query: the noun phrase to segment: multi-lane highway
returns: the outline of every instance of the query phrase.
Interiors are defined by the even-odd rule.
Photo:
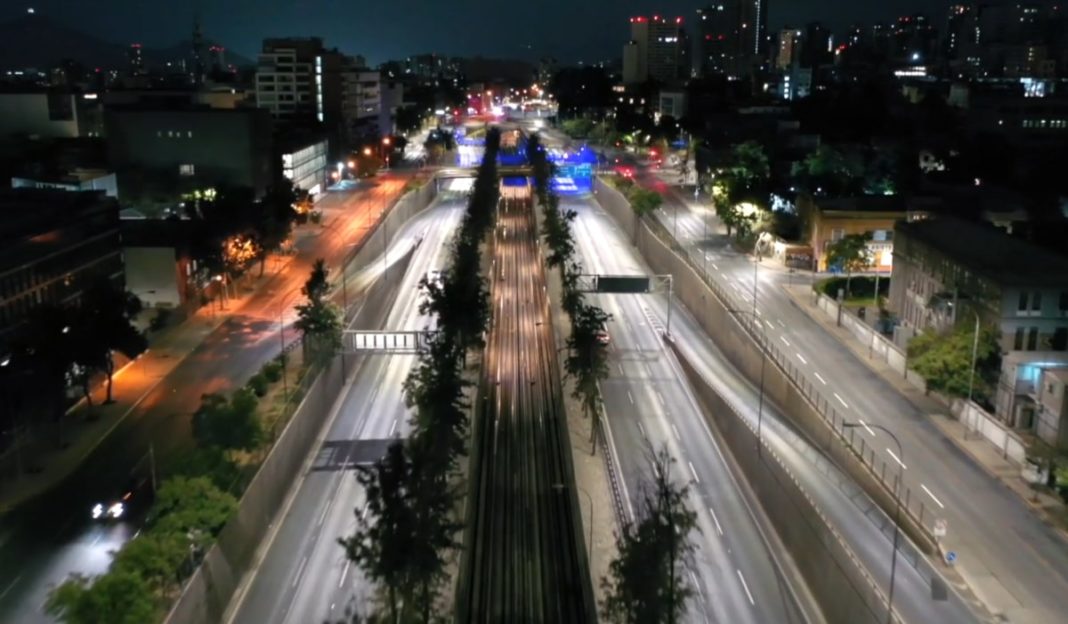
[[[616,318],[612,326],[613,359],[618,360],[613,376],[603,385],[606,407],[627,485],[641,479],[642,464],[626,467],[645,445],[667,442],[682,466],[688,467],[702,509],[711,517],[712,532],[703,529],[697,578],[722,578],[724,566],[736,564],[750,591],[739,596],[713,594],[706,609],[713,610],[711,621],[788,621],[799,616],[792,610],[779,611],[793,597],[768,561],[764,534],[750,528],[763,526],[759,510],[747,511],[745,498],[726,485],[732,483],[731,474],[713,460],[720,453],[673,358],[656,337],[666,321],[667,305],[664,296],[600,295],[603,304]],[[891,522],[850,479],[793,431],[777,407],[764,400],[762,432],[806,490],[846,539],[881,587],[887,587],[892,541]],[[758,389],[733,368],[686,310],[676,305],[672,312],[672,333],[675,343],[693,367],[751,423],[757,422]],[[896,583],[896,609],[906,622],[971,622],[976,620],[961,596],[951,592],[947,601],[933,601],[930,596],[933,570],[926,561],[917,558],[912,545],[901,546]],[[600,209],[583,202],[574,206],[578,214],[574,226],[586,266],[605,273],[642,274],[648,271],[616,224]],[[709,592],[722,584],[706,587]]]
[[[842,417],[886,426],[902,441],[904,483],[925,505],[925,519],[930,526],[933,517],[946,519],[949,529],[943,545],[957,554],[956,567],[980,600],[1011,622],[1063,622],[1068,609],[1068,550],[1063,539],[1031,513],[1020,499],[945,439],[929,418],[797,307],[780,287],[799,276],[771,268],[756,268],[749,256],[731,251],[719,221],[703,205],[695,204],[648,172],[638,175],[641,182],[664,191],[665,205],[658,216],[669,232],[674,232],[714,279],[727,286],[750,309],[755,276],[757,308],[771,340],[835,406]],[[883,432],[864,432],[868,443],[892,467],[898,467],[895,446]]]
[[[348,462],[371,462],[389,439],[404,436],[409,429],[409,409],[405,406],[402,384],[417,360],[414,354],[374,353],[358,356],[362,362],[340,396],[331,424],[309,470],[303,475],[287,509],[265,541],[252,580],[241,588],[231,611],[230,622],[254,624],[338,621],[351,609],[366,617],[373,604],[371,587],[365,582],[357,567],[348,562],[336,538],[352,534],[356,526],[355,513],[364,507],[364,495]],[[432,320],[418,312],[421,294],[418,283],[430,271],[445,268],[450,239],[462,216],[465,200],[461,197],[441,198],[427,210],[408,222],[393,243],[387,256],[393,261],[406,250],[415,248],[404,276],[389,273],[389,279],[401,279],[395,300],[383,327],[394,330],[421,330],[431,327]],[[366,271],[375,272],[381,263],[372,261]],[[360,275],[352,276],[354,282],[363,281]]]
[[[616,447],[628,500],[650,479],[649,453],[665,445],[678,463],[674,473],[679,480],[690,483],[690,505],[698,514],[699,533],[691,536],[699,546],[688,573],[697,592],[689,610],[692,621],[753,623],[806,621],[798,600],[808,602],[803,589],[797,593],[789,587],[793,577],[788,564],[781,573],[776,557],[786,562],[760,507],[754,505],[736,479],[707,426],[692,391],[660,337],[666,319],[656,302],[664,295],[594,295],[592,300],[613,316],[608,325],[610,340],[610,375],[601,385],[611,437]],[[584,271],[597,274],[634,275],[649,274],[633,250],[604,213],[588,200],[566,200],[561,207],[578,212],[572,227]]]
[[[492,315],[476,410],[466,566],[458,594],[458,622],[589,622],[594,613],[583,544],[579,535],[569,445],[551,329],[543,263],[538,255],[532,203],[528,198],[501,201],[495,233],[491,295]]]
[[[285,312],[301,300],[300,289],[315,258],[324,257],[332,267],[340,263],[382,210],[400,193],[406,178],[386,176],[356,190],[330,194],[317,205],[324,213],[324,227],[308,226],[296,236],[296,256],[237,309],[231,301],[225,322],[216,328],[197,318],[186,322],[200,345],[147,392],[110,434],[85,459],[80,468],[54,488],[0,518],[0,621],[30,624],[54,621],[41,611],[49,588],[63,581],[71,573],[98,574],[106,570],[112,556],[137,530],[135,518],[129,524],[99,525],[90,522],[88,510],[101,497],[110,496],[126,483],[132,470],[148,474],[147,452],[152,444],[158,465],[166,465],[192,446],[190,415],[197,409],[202,393],[228,391],[248,378],[279,352],[278,320],[281,312],[289,323],[293,317]],[[139,361],[131,375],[151,374],[154,368]],[[297,335],[287,327],[287,342]],[[123,398],[121,381],[117,383],[117,395]],[[157,356],[154,348],[147,360]]]

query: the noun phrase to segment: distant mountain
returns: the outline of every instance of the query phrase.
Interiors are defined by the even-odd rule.
[[[63,25],[45,16],[28,14],[7,22],[0,23],[0,68],[9,69],[35,68],[44,69],[54,66],[64,59],[72,59],[88,67],[121,68],[126,67],[128,45],[105,41],[84,32]],[[143,53],[146,63],[150,66],[189,57],[191,45],[187,40],[166,48],[144,48]],[[249,59],[226,50],[226,63],[240,67],[252,64]],[[214,45],[213,41],[205,40],[205,46]]]

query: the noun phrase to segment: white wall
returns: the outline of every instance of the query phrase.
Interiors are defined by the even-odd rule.
[[[169,307],[178,307],[181,303],[178,280],[178,272],[174,248],[169,247],[128,247],[123,250],[125,261],[126,285],[127,290],[139,297],[146,308],[158,306]]]

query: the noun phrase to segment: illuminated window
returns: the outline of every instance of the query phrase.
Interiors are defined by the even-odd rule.
[[[179,174],[182,176],[191,176],[195,175],[195,164],[179,164]]]

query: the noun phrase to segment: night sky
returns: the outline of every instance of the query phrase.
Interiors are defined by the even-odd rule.
[[[168,46],[188,38],[195,9],[200,6],[205,35],[253,59],[264,36],[322,35],[329,44],[351,54],[363,54],[373,63],[430,50],[445,54],[535,59],[548,53],[565,62],[600,60],[618,55],[628,33],[626,18],[631,15],[649,14],[680,15],[690,23],[696,8],[708,2],[695,0],[454,0],[172,0],[43,0],[19,5],[16,0],[7,0],[0,9],[0,21],[18,17],[31,5],[38,13],[118,43],[141,42],[150,46]],[[856,21],[884,21],[908,12],[927,11],[937,26],[943,24],[945,0],[770,0],[769,28],[800,25],[817,19],[837,29]]]

